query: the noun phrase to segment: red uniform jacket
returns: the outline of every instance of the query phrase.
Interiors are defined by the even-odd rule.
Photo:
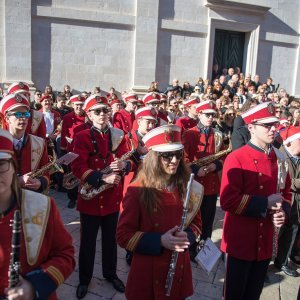
[[[14,155],[18,167],[16,173],[20,175],[23,175],[28,173],[39,169],[49,163],[48,157],[47,146],[44,139],[30,134],[25,134],[22,148],[18,151],[15,150]],[[42,191],[46,189],[49,183],[49,172],[47,172],[42,176],[38,177],[40,180],[42,185],[40,191]]]
[[[274,150],[268,155],[249,143],[229,154],[224,163],[222,182],[220,196],[221,209],[226,210],[221,247],[223,251],[236,258],[251,261],[259,261],[271,258],[272,254],[272,248],[273,226],[272,219],[267,209],[267,197],[272,194],[276,193],[277,183],[277,158]],[[290,200],[291,196],[289,191],[290,183],[289,177],[287,177],[285,188],[282,192],[285,199]]]
[[[198,125],[188,130],[183,133],[182,141],[184,146],[185,155],[185,159],[187,163],[191,163],[196,160],[214,154],[219,151],[222,146],[222,134],[212,128],[209,129],[208,135],[199,131]],[[220,189],[220,179],[218,173],[222,168],[222,162],[217,160],[213,162],[216,163],[216,171],[208,174],[203,177],[199,177],[195,175],[195,180],[201,183],[204,187],[204,195],[215,195],[219,193]],[[195,168],[195,171],[192,165],[193,172],[196,174],[200,168]]]
[[[133,123],[135,119],[135,117],[134,112],[131,113],[124,109],[122,109],[114,114],[113,119],[113,126],[116,128],[118,128],[124,131],[125,135],[126,134],[132,130]]]
[[[87,129],[78,133],[74,139],[74,147],[73,152],[80,156],[72,163],[72,171],[74,175],[80,179],[82,183],[88,182],[90,184],[98,188],[103,184],[105,184],[101,179],[103,173],[101,171],[115,160],[112,151],[113,150],[116,157],[120,157],[129,151],[129,150],[125,141],[123,132],[114,128],[108,128],[102,133],[101,133],[95,129]],[[78,193],[77,209],[83,213],[91,215],[103,216],[114,213],[119,211],[121,200],[122,202],[122,183],[120,182],[117,186],[105,190],[95,197],[87,201],[82,199]],[[116,148],[112,142],[113,136],[111,132],[117,132],[118,140]],[[91,136],[91,132],[95,137]],[[91,143],[94,139],[95,143]]]
[[[66,137],[73,139],[74,136],[73,131],[75,127],[85,122],[85,115],[79,116],[74,113],[75,112],[70,112],[63,117],[62,127],[61,134],[61,149],[67,151],[71,151],[71,144],[67,142]]]
[[[77,135],[80,131],[82,131],[86,129],[90,129],[92,126],[93,125],[89,122],[85,122],[85,123],[80,124],[74,127],[73,130],[73,136]],[[70,144],[68,142],[68,151],[71,151],[72,153],[74,146],[74,138]]]
[[[161,200],[161,209],[149,215],[139,198],[139,191],[141,187],[140,183],[135,182],[129,185],[126,195],[124,199],[124,210],[120,217],[116,235],[118,244],[122,247],[133,252],[133,257],[126,285],[126,299],[131,300],[141,300],[164,299],[181,300],[193,294],[193,288],[191,267],[189,251],[179,253],[170,297],[165,296],[165,285],[168,271],[171,260],[172,251],[161,246],[161,236],[176,225],[180,226],[183,209],[183,204],[177,189],[172,192],[165,190],[159,192],[159,197]],[[186,230],[191,243],[194,242],[196,237],[200,236],[202,223],[200,215],[196,209]]]
[[[20,254],[21,270],[21,274],[26,280],[30,281],[37,292],[39,293],[40,299],[57,299],[55,292],[56,288],[71,274],[75,266],[74,253],[74,249],[72,245],[72,239],[70,235],[67,231],[62,221],[56,205],[53,199],[48,199],[49,210],[47,214],[48,218],[45,228],[45,233],[41,240],[40,249],[34,261],[29,263],[27,257],[27,244],[25,247],[25,239],[27,243],[34,242],[35,237],[33,232],[23,230],[24,226],[29,223],[32,227],[40,225],[39,219],[47,216],[42,214],[34,216],[30,219],[25,217],[23,220]],[[11,223],[16,207],[0,220],[0,248],[4,255],[4,260],[0,267],[0,296],[4,296],[4,290],[8,285],[8,271],[11,253],[12,249],[11,244],[12,232]],[[22,206],[26,198],[23,192]],[[37,197],[42,197],[39,193]]]
[[[35,135],[44,139],[46,138],[46,127],[44,119],[42,113],[31,109],[31,115],[28,121],[28,124],[26,129],[26,133]]]
[[[187,116],[183,117],[182,117],[176,120],[176,125],[182,128],[182,132],[189,129],[194,127],[198,124],[199,120],[198,119],[194,119]]]

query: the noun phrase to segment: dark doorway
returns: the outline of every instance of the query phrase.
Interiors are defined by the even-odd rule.
[[[214,54],[213,63],[218,65],[218,71],[220,75],[225,67],[227,69],[230,67],[239,67],[242,73],[243,60],[245,37],[245,33],[243,32],[230,31],[224,30],[216,29],[215,33]]]

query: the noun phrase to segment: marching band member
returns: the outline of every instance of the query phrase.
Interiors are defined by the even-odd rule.
[[[216,107],[214,102],[210,100],[206,100],[196,105],[196,109],[199,119],[197,126],[185,131],[183,134],[183,141],[186,160],[190,165],[195,176],[195,180],[202,184],[205,187],[204,191],[204,195],[201,207],[201,213],[203,225],[202,230],[202,237],[204,240],[212,235],[214,217],[215,217],[217,197],[220,189],[220,180],[218,172],[222,169],[222,161],[216,159],[208,165],[200,167],[192,163],[195,161],[208,156],[215,154],[220,151],[223,145],[222,133],[212,127],[213,119],[216,114]],[[191,249],[192,260],[198,246],[195,244]]]
[[[70,102],[74,109],[75,110],[67,114],[63,117],[61,133],[61,144],[60,148],[61,150],[61,155],[65,155],[68,151],[72,151],[72,144],[74,136],[74,129],[78,126],[85,123],[85,113],[83,109],[84,101],[85,103],[85,98],[80,95],[75,95],[70,97]],[[69,199],[68,208],[74,208],[76,204],[77,194],[78,190],[77,186],[72,189],[68,190],[67,193]]]
[[[133,253],[133,258],[126,285],[126,300],[142,300],[163,299],[181,300],[193,295],[192,271],[188,251],[184,251],[201,235],[201,218],[198,212],[200,207],[204,188],[198,183],[194,181],[192,185],[188,217],[185,223],[186,225],[184,231],[178,231],[178,226],[180,225],[183,211],[183,200],[185,196],[187,183],[189,179],[189,172],[183,161],[183,146],[181,142],[181,129],[175,125],[165,125],[149,131],[143,138],[146,147],[149,151],[145,157],[141,168],[135,181],[129,185],[124,201],[124,210],[120,217],[117,229],[117,240],[120,246]],[[165,285],[173,250],[179,252],[170,298],[165,295]]]
[[[42,113],[36,110],[32,109],[30,111],[30,117],[28,120],[28,124],[26,129],[26,133],[30,134],[35,135],[44,139],[46,138],[46,125]],[[23,82],[20,82],[16,83],[12,83],[8,89],[8,94],[21,94],[25,96],[29,103],[30,97],[30,93],[29,86],[27,83]]]
[[[182,132],[186,130],[194,127],[198,124],[199,120],[198,119],[197,104],[199,104],[199,98],[197,97],[191,97],[191,98],[184,101],[183,100],[183,104],[188,113],[188,115],[180,118],[176,120],[176,125],[182,128]]]
[[[74,253],[74,249],[72,245],[72,238],[65,228],[58,211],[58,209],[53,199],[43,195],[27,190],[20,189],[19,182],[16,172],[17,168],[13,153],[13,137],[8,131],[0,130],[0,142],[1,146],[0,155],[0,265],[0,298],[4,297],[9,300],[18,299],[57,299],[55,291],[73,271],[75,266]],[[20,254],[19,260],[20,262],[19,278],[19,282],[13,287],[9,288],[9,272],[10,258],[19,247],[11,244],[13,231],[10,222],[14,217],[14,213],[17,209],[21,211],[21,221]],[[15,238],[15,242],[19,239]]]
[[[289,176],[284,156],[270,144],[274,141],[276,128],[279,124],[279,119],[275,117],[275,110],[272,103],[262,103],[241,114],[252,136],[248,144],[236,150],[227,156],[224,164],[220,198],[221,207],[226,212],[224,221],[221,248],[227,255],[224,288],[224,300],[237,299],[249,299],[254,300],[259,299],[262,291],[267,270],[272,254],[273,238],[273,226],[280,227],[285,223],[285,214],[284,210],[288,211],[291,197]],[[274,242],[275,250],[277,246]],[[276,234],[274,240],[276,241]]]
[[[281,136],[283,140],[283,144],[279,150],[283,153],[286,159],[291,180],[291,186],[292,200],[290,216],[288,220],[280,229],[278,244],[278,251],[277,256],[274,262],[275,267],[279,269],[289,276],[298,277],[300,273],[289,266],[289,257],[291,257],[292,250],[296,237],[300,220],[300,147],[300,128],[292,126],[281,132]]]
[[[145,155],[148,151],[143,142],[142,143],[142,138],[151,130],[156,127],[157,121],[157,111],[152,107],[147,106],[137,110],[135,113],[135,118],[137,122],[138,126],[138,130],[133,130],[125,136],[129,149],[133,148],[137,150],[137,153],[132,156],[138,166],[140,160],[140,156]],[[137,167],[127,174],[124,179],[124,184],[123,195],[126,195],[127,188],[130,183],[135,178],[137,171]]]
[[[129,93],[124,96],[124,100],[126,104],[126,107],[114,113],[113,118],[113,126],[116,128],[122,129],[124,132],[126,134],[132,130],[133,123],[135,119],[135,117],[134,113],[137,108],[138,99],[137,95],[133,93]]]
[[[30,107],[27,98],[21,94],[9,94],[0,101],[0,111],[5,117],[6,124],[8,124],[8,130],[13,136],[14,150],[14,154],[17,164],[16,172],[19,177],[21,187],[41,192],[45,191],[48,187],[49,183],[49,177],[47,173],[37,178],[33,178],[30,176],[32,171],[39,169],[48,163],[47,146],[45,140],[37,136],[26,133],[26,128],[28,124],[28,120],[30,117]]]
[[[125,288],[123,283],[117,276],[116,272],[117,258],[117,246],[115,237],[115,233],[119,214],[120,204],[122,200],[122,186],[120,173],[128,173],[131,169],[131,161],[117,159],[129,151],[125,140],[123,131],[119,129],[108,126],[108,120],[107,97],[96,95],[92,95],[85,102],[84,109],[93,123],[92,127],[78,133],[74,138],[74,152],[80,156],[73,162],[72,167],[73,174],[80,179],[83,184],[88,184],[92,189],[97,189],[109,183],[111,187],[94,196],[89,200],[85,200],[79,193],[77,207],[80,213],[81,225],[81,238],[79,258],[79,283],[76,294],[79,299],[83,298],[87,294],[89,284],[93,274],[97,235],[100,225],[102,232],[102,269],[104,278],[110,282],[117,291],[124,292]],[[109,166],[112,172],[102,171]]]
[[[70,97],[70,102],[74,109],[75,110],[65,115],[63,118],[61,134],[61,150],[66,152],[69,151],[69,147],[73,138],[73,131],[75,127],[81,124],[85,123],[85,114],[83,108],[82,108],[84,104],[85,98],[80,95],[75,95]],[[69,140],[70,142],[67,141]]]
[[[52,99],[50,95],[46,94],[41,97],[40,102],[43,108],[39,111],[43,113],[44,119],[46,126],[46,137],[50,140],[55,141],[56,137],[54,133],[57,127],[60,123],[61,121],[61,117],[60,113],[53,109],[52,106]]]

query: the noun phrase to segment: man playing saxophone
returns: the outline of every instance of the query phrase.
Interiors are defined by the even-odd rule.
[[[193,180],[184,230],[178,230],[182,220],[184,201],[187,190],[187,185],[190,175],[190,171],[185,165],[183,159],[183,146],[181,142],[181,128],[175,125],[165,125],[156,128],[147,133],[142,140],[149,151],[144,158],[141,168],[137,175],[136,180],[129,185],[123,204],[124,209],[120,217],[117,230],[117,240],[120,246],[134,253],[126,286],[126,300],[142,300],[163,299],[181,300],[193,295],[193,288],[191,267],[188,248],[201,235],[201,218],[199,211],[203,194],[203,186]],[[174,270],[173,282],[170,292],[170,296],[166,296],[166,286],[173,251],[179,252]]]
[[[183,133],[183,140],[186,162],[190,163],[190,167],[195,175],[195,180],[202,184],[205,188],[204,191],[204,195],[201,207],[201,213],[203,225],[201,238],[204,240],[212,235],[213,223],[215,215],[217,198],[220,188],[220,180],[218,171],[222,170],[222,161],[219,159],[214,160],[209,164],[201,167],[196,164],[193,164],[193,162],[205,157],[213,155],[220,151],[223,147],[223,140],[222,133],[212,127],[214,118],[216,115],[216,106],[213,101],[207,100],[196,105],[196,110],[198,113],[199,123],[194,127],[188,130]],[[192,260],[196,254],[197,243],[190,248]]]
[[[13,136],[14,154],[17,164],[17,169],[16,171],[19,177],[19,180],[22,188],[29,189],[39,192],[47,190],[49,183],[49,177],[48,172],[36,178],[31,178],[31,172],[35,171],[48,164],[47,146],[44,139],[25,132],[28,124],[28,120],[31,114],[30,111],[29,103],[26,97],[21,94],[10,94],[3,98],[0,103],[0,112],[4,115],[8,130]]]
[[[77,209],[79,210],[81,222],[81,240],[79,258],[79,284],[77,290],[77,297],[82,298],[86,295],[93,272],[97,235],[100,225],[102,232],[102,268],[104,278],[110,282],[117,291],[124,292],[125,288],[123,283],[117,276],[116,272],[117,256],[117,248],[115,234],[119,213],[120,204],[122,200],[122,192],[121,173],[127,173],[131,170],[132,162],[127,160],[122,161],[118,159],[130,150],[128,148],[124,138],[124,133],[121,129],[113,128],[108,126],[108,106],[106,97],[98,95],[91,95],[85,102],[83,109],[85,110],[93,124],[91,128],[81,131],[75,136],[73,152],[80,156],[73,162],[72,168],[73,174],[81,180],[83,187],[87,186],[93,190],[98,190],[104,185],[108,185],[111,187],[98,194],[96,193],[91,199],[85,200],[79,192],[78,196]]]

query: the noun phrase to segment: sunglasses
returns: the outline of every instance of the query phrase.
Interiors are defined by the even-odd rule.
[[[98,116],[99,115],[102,113],[106,113],[104,114],[108,113],[108,109],[106,108],[100,108],[102,109],[93,110],[94,114]]]
[[[274,112],[278,113],[282,113],[282,111],[281,110],[277,110]]]
[[[228,113],[229,116],[235,116],[235,113]]]
[[[279,122],[275,122],[271,123],[266,123],[268,124],[260,123],[253,123],[253,125],[258,125],[263,127],[269,130],[274,126],[276,128],[278,128],[280,124]]]
[[[183,151],[175,151],[173,152],[159,152],[159,156],[164,160],[170,162],[175,156],[177,160],[180,160],[183,156]]]
[[[9,113],[6,115],[10,116],[14,116],[18,119],[23,118],[29,119],[31,115],[31,113],[29,112],[15,112],[13,113]]]
[[[204,115],[208,118],[212,117],[213,118],[216,116],[215,113],[204,113]]]
[[[38,96],[42,96],[42,94],[37,93],[36,95]]]

